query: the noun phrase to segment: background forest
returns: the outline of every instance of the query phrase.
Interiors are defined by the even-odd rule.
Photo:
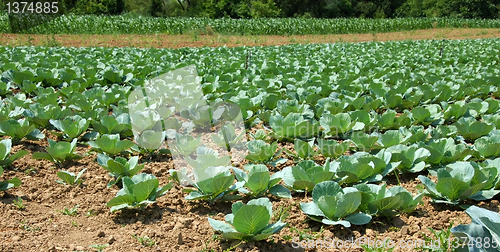
[[[220,18],[227,17],[234,18],[279,17],[324,18],[387,18],[410,17],[446,17],[500,19],[500,0],[376,0],[372,1],[362,0],[62,0],[68,11],[77,14],[105,14],[114,15],[126,13],[138,15],[160,17],[197,17]]]

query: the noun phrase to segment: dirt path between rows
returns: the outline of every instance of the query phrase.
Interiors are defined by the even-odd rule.
[[[128,47],[151,48],[167,48],[200,47],[207,46],[212,47],[225,46],[229,47],[244,46],[263,46],[293,44],[319,43],[354,42],[377,41],[421,40],[432,39],[468,39],[491,38],[500,38],[500,29],[447,28],[443,29],[418,30],[398,32],[363,34],[312,35],[274,36],[236,36],[213,34],[200,34],[194,33],[187,35],[167,35],[163,34],[151,35],[51,35],[1,34],[0,39],[0,45],[5,46],[27,46],[31,45],[46,46],[87,47]]]

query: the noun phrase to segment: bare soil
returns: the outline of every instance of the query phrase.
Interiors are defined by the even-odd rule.
[[[355,42],[378,41],[413,40],[442,39],[465,39],[496,38],[500,37],[500,29],[445,28],[441,29],[417,30],[400,32],[360,34],[318,35],[269,36],[236,36],[213,34],[202,34],[194,33],[186,35],[167,35],[163,34],[151,35],[36,35],[0,34],[0,45],[9,46],[33,45],[44,46],[87,47],[128,47],[151,48],[171,48],[194,47],[202,47],[206,46],[213,47],[225,46],[229,47],[246,46],[263,46],[293,44],[319,43]]]
[[[13,166],[4,173],[4,179],[18,176],[23,182],[21,187],[9,190],[0,196],[0,247],[0,251],[96,251],[88,247],[97,244],[111,244],[103,251],[211,251],[222,251],[238,244],[238,242],[227,242],[217,237],[208,222],[207,217],[223,220],[224,216],[231,212],[231,203],[215,203],[211,205],[204,202],[184,200],[186,195],[178,185],[143,211],[126,211],[111,213],[105,205],[119,191],[116,187],[108,189],[106,185],[110,178],[105,170],[97,164],[95,153],[89,154],[89,147],[79,146],[76,151],[85,157],[80,161],[63,164],[63,168],[75,173],[87,167],[82,186],[61,185],[55,182],[59,168],[47,161],[33,160],[30,154],[15,162]],[[337,226],[324,226],[322,230],[320,224],[309,220],[300,210],[297,202],[307,202],[311,200],[310,195],[294,194],[293,199],[283,200],[273,199],[274,209],[291,207],[287,221],[290,225],[267,241],[242,243],[234,251],[321,251],[326,249],[316,248],[298,248],[291,238],[300,236],[297,230],[309,236],[304,237],[319,239],[347,240],[364,237],[373,241],[389,238],[398,244],[403,241],[424,239],[424,234],[433,238],[428,228],[438,230],[449,228],[451,224],[470,223],[469,217],[458,207],[432,204],[427,197],[414,214],[396,217],[392,219],[376,218],[368,225],[345,228]],[[173,162],[169,156],[156,156],[153,160],[143,159],[146,164],[142,172],[151,173],[158,177],[162,186],[170,181],[168,169],[173,168]],[[44,140],[39,142],[26,141],[14,147],[12,152],[24,149],[32,152],[43,151],[48,142]],[[416,173],[400,176],[402,186],[417,194]],[[497,198],[491,201],[479,203],[480,206],[499,212],[500,206]],[[156,244],[149,246],[142,244],[134,237],[150,237]],[[60,211],[73,208],[77,204],[78,208],[76,216],[65,215]],[[20,196],[25,206],[24,210],[17,209],[13,203]],[[388,176],[388,185],[392,186],[397,184],[394,176]],[[364,251],[359,249],[337,249],[327,251]],[[281,169],[295,162],[290,161],[274,169]],[[393,251],[412,251],[412,249],[397,249]],[[290,143],[279,147],[292,148]]]

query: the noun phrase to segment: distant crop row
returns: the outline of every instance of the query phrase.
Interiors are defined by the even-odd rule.
[[[22,32],[34,34],[162,34],[184,34],[192,32],[203,33],[210,33],[215,32],[220,34],[243,35],[292,35],[315,34],[340,34],[386,32],[390,32],[421,29],[442,28],[500,28],[500,20],[460,19],[456,18],[416,18],[382,19],[301,19],[291,18],[279,19],[267,18],[245,19],[219,19],[197,18],[163,18],[139,17],[123,15],[119,16],[63,16],[44,24]],[[11,33],[7,15],[0,13],[0,33]]]
[[[32,153],[32,158],[48,160],[63,169],[65,161],[83,158],[76,150],[77,143],[88,145],[92,153],[97,153],[97,163],[111,175],[108,186],[122,188],[107,204],[112,212],[145,207],[169,191],[174,182],[161,186],[155,175],[140,173],[145,165],[139,163],[139,156],[164,155],[181,156],[193,169],[194,177],[203,179],[192,181],[185,169],[170,170],[170,177],[177,182],[189,182],[186,199],[212,202],[254,198],[246,203],[236,201],[224,222],[208,218],[209,223],[227,239],[263,240],[284,228],[285,217],[279,216],[274,223],[269,223],[273,214],[269,195],[287,199],[301,193],[312,193],[312,202],[300,204],[301,210],[310,218],[328,225],[365,225],[375,217],[388,217],[414,211],[427,195],[436,203],[455,204],[493,199],[500,193],[500,81],[498,63],[500,59],[500,39],[454,41],[416,41],[348,44],[296,45],[275,47],[199,48],[168,50],[126,48],[82,48],[0,47],[0,137],[7,138],[0,143],[0,165],[7,169],[27,151],[11,152],[11,147],[26,140],[44,141],[46,132],[58,137],[57,141],[49,139],[44,151]],[[221,125],[217,118],[209,116],[209,107],[182,101],[200,99],[189,87],[198,79],[206,100],[214,103],[229,102],[239,105],[247,129],[261,124],[262,128],[248,135],[246,163],[243,170],[231,165],[231,158],[200,144],[201,138],[190,134],[207,125]],[[198,78],[187,78],[180,87],[159,89],[176,95],[167,111],[158,97],[139,109],[141,103],[127,103],[133,89],[164,73],[191,65],[196,65]],[[406,173],[415,173],[425,189],[414,195],[401,186],[387,187],[387,176],[397,177]],[[244,137],[233,128],[224,125],[211,136],[214,143],[228,151]],[[168,149],[159,150],[132,142],[151,144],[159,139],[170,138],[166,124],[174,131],[175,139]],[[78,184],[83,170],[76,174],[61,170],[58,174],[61,183]],[[11,178],[0,181],[0,191],[21,186],[19,179]],[[147,120],[151,114],[168,114],[168,120]],[[271,170],[290,160],[294,163],[276,172]],[[293,143],[293,149],[277,148],[280,143]],[[158,82],[168,86],[173,79],[164,78]],[[483,238],[499,234],[484,230]],[[463,233],[470,233],[466,226],[458,226]],[[485,229],[499,224],[484,223]],[[472,216],[476,210],[472,207],[467,213]],[[153,131],[161,123],[164,130]],[[317,160],[320,155],[325,156],[324,163]],[[490,222],[500,223],[496,215]]]

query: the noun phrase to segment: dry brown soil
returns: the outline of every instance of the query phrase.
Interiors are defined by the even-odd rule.
[[[8,45],[12,46],[27,45],[37,45],[48,46],[60,45],[70,47],[128,47],[151,48],[166,48],[199,47],[208,46],[212,47],[225,46],[229,47],[244,46],[262,46],[292,44],[317,43],[354,42],[377,41],[406,40],[445,39],[463,39],[496,38],[500,37],[500,29],[444,28],[446,29],[417,30],[411,31],[384,33],[361,34],[319,35],[270,36],[236,36],[212,34],[213,35],[199,35],[195,34],[185,35],[166,35],[162,34],[154,35],[44,35],[31,35],[1,34],[0,39],[0,45]]]
[[[97,164],[95,153],[88,154],[90,149],[85,146],[79,146],[76,151],[84,157],[81,161],[63,164],[63,168],[75,173],[87,167],[82,187],[56,184],[58,168],[48,161],[33,160],[30,154],[14,163],[12,167],[6,169],[2,179],[18,176],[23,182],[22,186],[0,193],[0,251],[98,251],[88,246],[99,244],[110,244],[104,251],[223,251],[239,243],[220,240],[208,223],[207,217],[221,220],[231,209],[229,203],[217,203],[210,205],[206,203],[186,201],[182,187],[177,186],[143,211],[130,211],[111,213],[105,204],[116,195],[117,188],[106,189],[106,185],[110,178],[105,170]],[[373,241],[389,238],[396,242],[423,239],[424,234],[433,237],[428,228],[439,230],[448,228],[451,224],[469,223],[470,219],[461,208],[439,204],[432,204],[428,198],[424,198],[424,204],[418,207],[416,212],[391,219],[375,218],[368,225],[345,228],[337,226],[324,226],[322,230],[320,223],[309,221],[295,203],[311,201],[310,195],[294,194],[293,199],[285,200],[273,199],[274,208],[293,206],[289,209],[290,216],[285,220],[290,225],[267,241],[242,243],[234,251],[364,251],[360,248],[350,249],[293,248],[294,244],[290,238],[299,236],[298,230],[316,239],[335,239],[345,240],[365,237]],[[207,46],[274,45],[294,43],[353,42],[379,40],[428,39],[447,38],[451,39],[500,37],[499,29],[437,29],[433,30],[378,34],[279,37],[275,36],[251,36],[243,37],[221,36],[200,36],[196,39],[189,36],[55,36],[56,41],[65,46],[118,46],[163,47]],[[144,172],[158,176],[161,186],[169,182],[168,170],[173,168],[173,161],[167,156],[159,156],[141,161],[146,162]],[[13,152],[23,149],[33,152],[46,150],[47,140],[37,142],[25,141],[13,147]],[[28,35],[1,35],[0,45],[26,45]],[[402,186],[417,194],[417,174],[400,176]],[[497,197],[491,201],[478,203],[479,206],[495,211],[500,211],[499,201]],[[51,37],[30,35],[33,44],[42,45]],[[143,245],[134,237],[151,237],[155,244],[150,246]],[[64,215],[61,210],[72,208],[78,204],[77,216]],[[23,198],[24,210],[18,210],[12,202],[19,197]],[[388,176],[389,187],[396,184],[395,176]],[[276,171],[294,163],[289,162],[271,170]],[[413,249],[402,249],[396,246],[395,251],[413,251]],[[292,144],[280,145],[291,150]],[[317,158],[320,163],[325,158]]]
[[[12,168],[6,170],[3,178],[19,177],[23,182],[22,186],[0,194],[0,251],[95,251],[88,247],[95,244],[111,244],[103,251],[212,251],[222,251],[238,244],[218,239],[207,221],[207,217],[223,220],[225,214],[230,213],[230,203],[215,203],[211,205],[205,202],[187,201],[181,186],[176,186],[154,204],[141,211],[128,211],[111,213],[105,205],[118,191],[117,187],[109,189],[105,187],[110,178],[105,170],[97,164],[95,153],[88,154],[90,149],[85,146],[79,146],[76,151],[85,157],[80,161],[63,164],[63,168],[76,173],[82,169],[88,168],[82,179],[86,181],[80,186],[70,186],[56,183],[58,167],[49,162],[31,159],[31,154],[15,162]],[[289,239],[300,235],[294,228],[317,239],[327,238],[345,240],[367,237],[373,241],[389,238],[396,242],[423,239],[423,234],[433,237],[428,227],[438,230],[449,228],[450,224],[470,223],[470,219],[460,208],[441,204],[432,204],[426,197],[423,205],[418,207],[416,212],[409,215],[403,215],[390,220],[382,217],[375,218],[368,225],[345,228],[338,226],[324,226],[322,232],[320,223],[309,221],[294,202],[306,202],[311,200],[310,195],[294,194],[293,199],[283,200],[273,199],[274,209],[293,205],[289,211],[290,215],[286,220],[290,225],[268,241],[254,242],[239,245],[234,251],[362,251],[362,249],[311,249],[293,248],[296,244]],[[169,156],[156,156],[152,159],[142,159],[146,164],[143,172],[153,174],[159,178],[161,186],[169,182],[169,169],[173,168],[173,162]],[[33,152],[43,151],[48,142],[44,140],[39,142],[25,141],[13,148],[13,152],[23,149]],[[402,186],[417,194],[417,174],[400,176]],[[478,203],[481,207],[500,212],[498,198],[491,201]],[[151,246],[144,246],[134,237],[149,237],[156,242]],[[72,208],[78,204],[77,216],[64,215],[61,210]],[[18,210],[12,202],[21,196],[25,210]],[[388,176],[388,186],[396,185],[395,176]],[[291,159],[287,163],[271,170],[276,171],[294,163]],[[292,144],[280,145],[291,150]],[[397,249],[393,251],[412,251],[412,249]],[[317,162],[321,163],[325,158],[318,158]]]

